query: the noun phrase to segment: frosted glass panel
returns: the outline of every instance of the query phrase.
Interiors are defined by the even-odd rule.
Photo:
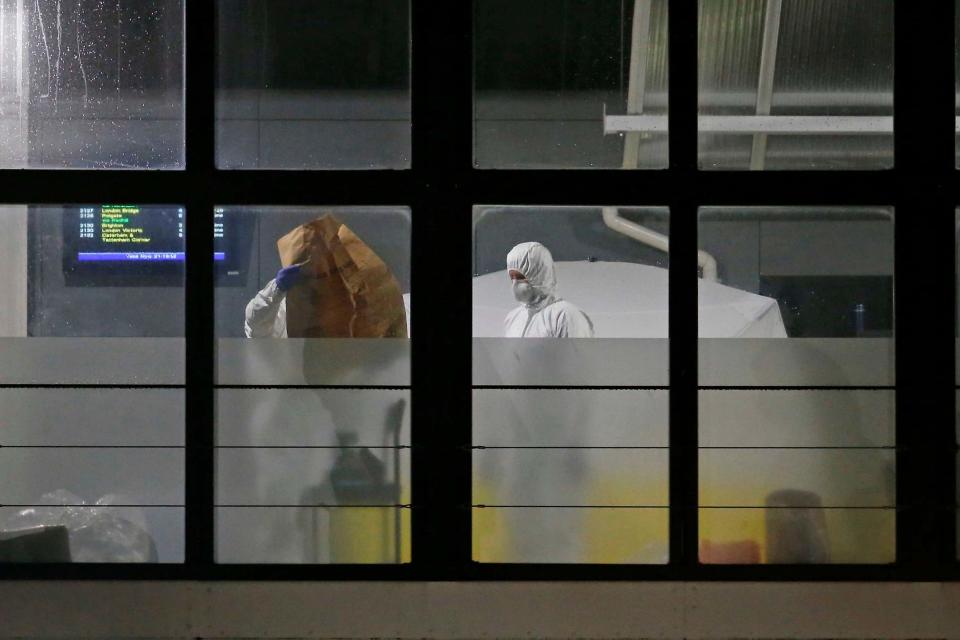
[[[126,563],[139,562],[182,563],[184,559],[184,525],[185,509],[181,507],[65,507],[52,505],[26,509],[13,507],[0,508],[0,539],[21,538],[20,548],[4,546],[0,552],[3,562],[30,562],[69,561],[77,563]],[[64,536],[63,527],[67,529],[62,550],[54,545],[22,544],[23,537],[41,526],[49,527]]]
[[[217,393],[217,442],[219,446],[232,447],[282,446],[287,447],[328,447],[337,445],[339,437],[352,433],[357,445],[375,447],[397,444],[410,445],[410,407],[409,390],[321,389],[220,389]]]
[[[705,169],[793,169],[881,169],[893,166],[893,0],[784,0],[772,3],[759,0],[701,0],[699,36],[700,166]]]
[[[45,503],[43,495],[58,491],[67,491],[84,501],[69,504],[92,503],[104,496],[117,495],[116,504],[138,506],[183,504],[184,478],[184,450],[177,448],[166,449],[26,448],[4,448],[0,452],[0,503],[7,505],[32,505]]]
[[[322,448],[221,448],[217,452],[217,504],[228,506],[368,505],[387,506],[408,503],[409,491],[410,453],[407,449],[357,447],[350,449]]]
[[[708,386],[888,386],[894,384],[894,340],[882,338],[801,338],[779,339],[746,338],[742,339],[702,339],[698,341],[700,385]]]
[[[0,446],[162,446],[175,447],[184,445],[184,391],[174,389],[48,389],[9,388],[0,390]]]
[[[4,363],[0,370],[0,384],[132,384],[163,385],[184,383],[185,356],[183,339],[161,338],[48,338],[32,337],[26,338],[0,338],[0,359]]]
[[[475,109],[474,163],[478,168],[663,168],[667,166],[667,0],[480,0],[474,3]],[[641,114],[654,117],[660,125],[656,131],[626,133],[605,126],[604,115]]]
[[[136,0],[119,3],[90,0],[64,2],[5,0],[0,8],[0,168],[43,168],[176,169],[184,167],[184,37],[182,0]]]
[[[669,211],[656,207],[478,206],[474,207],[473,298],[473,446],[474,560],[481,562],[663,563],[667,558],[669,431],[668,253]],[[534,295],[524,297],[524,286]]]
[[[473,342],[473,381],[477,385],[530,386],[666,386],[669,382],[668,362],[669,346],[667,339],[606,339],[596,338],[589,340],[532,340],[505,338],[475,338]]]
[[[218,11],[217,164],[222,169],[398,169],[410,167],[411,124],[410,89],[410,33],[408,0],[375,0],[371,2],[342,2],[335,0],[219,0]]]
[[[390,564],[411,562],[411,509],[364,507],[330,508],[308,507],[286,508],[267,507],[235,508],[216,509],[218,533],[216,555],[218,563],[353,564]]]
[[[522,506],[667,506],[667,475],[668,455],[666,450],[630,449],[570,449],[490,449],[474,451],[474,503],[495,506],[511,505]]]
[[[539,389],[487,390],[475,389],[473,393],[473,425],[475,445],[496,447],[537,446],[565,447],[588,446],[664,447],[668,445],[669,422],[669,396],[666,390],[549,390]]]
[[[9,285],[8,301],[0,318],[0,351],[4,365],[0,370],[0,384],[182,384],[184,365],[183,345],[184,325],[183,265],[185,212],[180,206],[99,205],[55,206],[0,206],[0,234],[11,240],[0,256],[0,274]]]
[[[891,507],[895,505],[895,454],[892,450],[869,449],[793,449],[701,449],[699,454],[700,464],[700,506],[735,507],[763,507],[772,501],[776,504],[776,493],[784,491],[805,493],[798,500],[810,500],[815,506],[832,507]],[[792,506],[789,501],[783,506]]]
[[[746,564],[765,563],[788,564],[881,564],[895,562],[896,511],[892,509],[847,509],[781,508],[775,509],[753,508],[704,508],[699,510],[700,544],[699,562],[709,564]]]
[[[701,447],[818,447],[889,447],[895,444],[895,411],[894,390],[700,390],[699,443]]]
[[[494,563],[594,563],[617,564],[667,564],[669,551],[669,512],[667,508],[488,508],[473,508],[473,556],[476,561]]]
[[[377,339],[267,338],[254,340],[226,338],[217,341],[217,383],[224,385],[289,385],[300,386],[323,385],[354,385],[405,386],[410,384],[410,345],[408,340],[384,338]]]

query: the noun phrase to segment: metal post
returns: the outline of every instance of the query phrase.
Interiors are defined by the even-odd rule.
[[[630,61],[628,81],[627,114],[632,115],[642,114],[644,107],[646,76],[650,34],[650,22],[652,6],[652,0],[635,0],[632,22]],[[640,132],[629,132],[625,134],[623,160],[623,168],[628,169],[637,168],[639,159]]]
[[[761,116],[769,116],[771,111],[773,88],[775,73],[777,51],[779,42],[780,20],[782,9],[782,0],[767,0],[758,85],[756,108],[756,115]],[[750,166],[751,170],[764,170],[768,135],[764,133],[756,133],[753,137]]]

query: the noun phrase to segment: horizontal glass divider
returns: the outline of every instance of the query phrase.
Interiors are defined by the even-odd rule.
[[[532,449],[536,450],[545,449],[570,450],[577,449],[590,450],[594,449],[605,450],[670,450],[669,445],[655,446],[634,446],[630,445],[620,446],[597,446],[577,445],[573,446],[555,445],[524,445],[520,446],[502,445],[495,445],[491,446],[483,445],[472,445],[469,449],[476,450],[501,450]]]
[[[754,386],[733,386],[711,385],[705,385],[696,387],[702,391],[746,391],[761,390],[804,391],[896,391],[896,385],[871,386],[843,385],[845,386],[821,385],[793,386],[758,385]]]
[[[455,448],[463,451],[488,450],[522,450],[526,449],[589,450],[595,449],[602,450],[667,450],[683,451],[730,450],[815,451],[819,450],[830,451],[836,450],[867,451],[891,451],[899,453],[910,453],[918,451],[942,451],[941,447],[932,445],[928,446],[899,446],[895,445],[873,446],[841,446],[837,445],[823,446],[794,446],[790,445],[782,446],[716,446],[684,445],[676,444],[660,446],[600,446],[526,445],[521,446],[501,445],[492,446],[478,445],[460,446]]]
[[[359,504],[338,504],[316,503],[310,503],[308,504],[214,504],[213,506],[218,509],[254,509],[277,508],[291,509],[296,508],[326,508],[330,509],[345,508],[376,508],[383,509],[387,508],[398,509],[412,509],[414,505],[407,503]]]
[[[160,449],[183,450],[187,449],[186,445],[101,445],[97,444],[69,445],[16,445],[0,444],[0,449],[4,448],[9,449]]]
[[[738,510],[766,510],[770,509],[787,510],[861,510],[884,511],[893,511],[903,508],[904,505],[873,506],[857,505],[844,506],[838,505],[806,506],[794,506],[778,505],[774,506],[758,505],[745,505],[741,506],[733,505],[698,505],[696,509]]]
[[[269,385],[260,384],[242,385],[233,384],[229,385],[223,384],[214,384],[213,388],[217,390],[226,389],[244,390],[249,389],[253,390],[260,389],[270,390],[271,389],[289,389],[293,390],[302,389],[359,390],[411,390],[411,385],[392,386],[376,385],[294,385],[287,384]]]
[[[736,445],[716,446],[707,446],[701,445],[696,448],[703,450],[881,450],[904,451],[908,448],[901,448],[894,445],[872,446],[854,446],[832,445],[819,446],[813,445],[781,446],[777,445],[765,446],[740,446]]]
[[[639,509],[669,509],[702,510],[706,509],[723,510],[857,510],[884,511],[895,511],[908,507],[902,506],[864,506],[860,505],[844,506],[797,507],[789,506],[737,506],[716,505],[703,506],[681,505],[677,506],[665,505],[612,505],[590,504],[581,505],[559,504],[470,504],[473,509]]]
[[[360,122],[367,123],[372,122],[376,123],[391,122],[401,123],[406,125],[410,122],[410,118],[375,118],[359,116],[353,117],[320,117],[298,116],[276,116],[272,117],[259,116],[255,117],[217,117],[217,123],[246,122],[338,122],[349,123]],[[243,168],[237,169],[230,169],[236,171],[256,171],[256,168],[249,169]]]
[[[590,385],[525,385],[521,386],[511,385],[475,385],[471,388],[475,390],[622,390],[626,391],[643,390],[661,390],[666,391],[670,389],[669,385],[645,386],[612,386]]]
[[[674,508],[668,505],[575,505],[553,504],[546,505],[515,504],[470,504],[473,509],[543,509],[547,508],[554,509],[637,509],[660,510],[666,510]]]
[[[151,509],[167,508],[168,509],[182,509],[186,507],[186,504],[71,504],[18,504],[0,503],[0,508],[50,508],[54,509],[77,508],[96,508],[100,509],[109,508],[128,508]]]
[[[117,384],[113,383],[95,384],[53,383],[0,383],[0,389],[88,389],[92,390],[103,389],[126,389],[135,390],[166,389],[181,390],[186,389],[187,384]]]
[[[331,449],[335,450],[346,449],[380,449],[403,450],[409,450],[415,448],[411,445],[393,445],[373,444],[365,445],[359,444],[357,445],[251,445],[214,445],[213,449],[238,449],[242,450],[251,449],[255,450],[262,449],[291,449],[295,450],[308,449]]]

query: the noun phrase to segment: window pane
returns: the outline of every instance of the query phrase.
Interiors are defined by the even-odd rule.
[[[706,563],[882,563],[894,561],[896,512],[893,338],[893,217],[889,209],[849,208],[784,208],[703,208],[699,216],[700,260],[704,276],[699,282],[700,416],[700,561]]]
[[[661,168],[667,167],[667,0],[475,0],[475,165],[480,168]]]
[[[226,207],[214,210],[216,254],[216,327],[218,342],[218,384],[232,387],[217,390],[217,561],[223,563],[393,563],[410,561],[410,398],[409,393],[410,211],[400,208]]]
[[[315,389],[222,389],[218,391],[217,474],[218,562],[352,563],[409,561],[409,527],[407,510],[401,506],[410,504],[409,392],[405,390]]]
[[[474,410],[473,417],[474,469],[474,559],[481,562],[624,563],[662,563],[668,560],[668,435],[667,252],[668,212],[665,208],[477,206],[474,215]],[[629,390],[598,389],[602,386],[661,388]]]
[[[893,166],[893,0],[701,0],[699,33],[700,77],[700,166],[704,169],[796,170],[801,169],[881,169]]]
[[[397,564],[410,562],[410,542],[411,510],[404,508],[362,507],[334,508],[299,507],[268,507],[234,508],[221,507],[216,509],[218,534],[216,552],[219,563],[344,564]],[[280,539],[271,536],[278,532],[285,532]]]
[[[184,209],[178,206],[98,205],[57,206],[0,206],[0,240],[7,251],[0,251],[0,273],[13,289],[9,302],[0,314],[0,384],[111,384],[174,385],[183,383],[184,361],[183,223]]]
[[[0,562],[182,562],[184,557],[184,390],[147,385],[183,385],[183,272],[185,211],[179,206],[85,205],[81,206],[0,206],[0,275],[8,285],[8,297],[0,318],[0,383],[16,385],[90,385],[83,388],[14,388],[0,389]],[[102,385],[144,385],[139,388],[96,388]]]
[[[31,2],[4,0],[0,4],[0,128],[0,168],[130,168],[175,169],[184,167],[184,127],[183,0],[134,0],[121,3],[92,0]]]
[[[218,9],[217,166],[224,169],[401,169],[410,167],[410,33],[408,0],[375,0],[367,2],[343,2],[339,0],[219,0]]]
[[[24,540],[43,535],[35,527],[66,527],[68,555],[58,559],[80,562],[182,562],[184,553],[183,506],[146,506],[184,503],[183,454],[183,390],[168,389],[15,389],[0,389],[0,422],[3,426],[0,472],[4,508],[0,509],[0,538],[19,539],[20,553],[0,552],[3,561],[41,560],[57,550],[49,545],[24,544]],[[98,501],[104,506],[89,506]]]
[[[408,208],[283,207],[220,207],[215,214],[217,254],[216,323],[219,383],[226,385],[287,385],[408,386],[409,382],[410,237],[412,220]],[[290,294],[280,290],[275,281],[281,267],[304,263],[302,275],[294,275]],[[323,274],[312,266],[329,260],[335,260],[337,277],[314,289]],[[371,286],[364,306],[353,306],[347,287]],[[295,303],[293,330],[287,331],[290,318],[289,295]],[[313,294],[327,297],[327,307],[313,304]],[[282,263],[280,244],[287,261]],[[351,272],[362,264],[362,273]]]

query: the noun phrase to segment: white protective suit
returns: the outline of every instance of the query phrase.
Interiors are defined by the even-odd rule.
[[[507,315],[504,321],[506,337],[529,338],[589,338],[594,336],[593,324],[589,317],[575,305],[558,297],[555,269],[552,256],[546,247],[536,242],[527,242],[515,246],[507,255],[507,269],[521,272],[537,295],[530,303],[523,303]]]
[[[247,338],[287,338],[286,321],[286,292],[279,289],[275,280],[271,280],[247,305],[245,313],[245,334]]]

